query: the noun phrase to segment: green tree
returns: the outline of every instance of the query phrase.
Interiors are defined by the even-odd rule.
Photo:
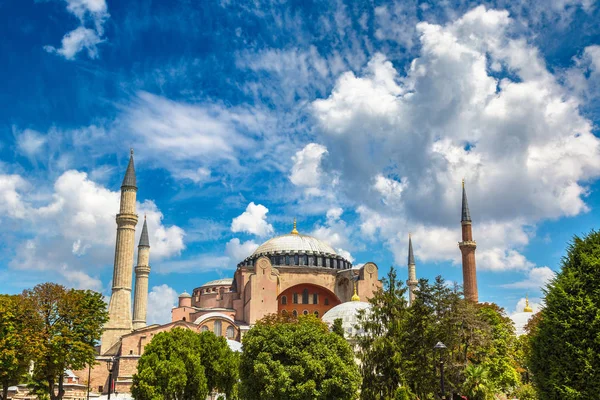
[[[204,400],[209,393],[205,371],[201,358],[202,344],[199,334],[188,329],[176,328],[170,331],[157,334],[145,348],[144,354],[140,358],[138,363],[137,372],[134,376],[131,391],[134,398],[140,400]]]
[[[408,307],[405,297],[406,289],[397,277],[395,270],[392,266],[387,276],[382,281],[383,287],[378,290],[369,301],[372,306],[370,310],[363,310],[359,315],[359,325],[364,333],[356,337],[359,348],[358,357],[361,362],[361,371],[363,379],[361,390],[361,398],[368,399],[392,398],[400,386],[406,386],[407,381],[406,376],[407,365],[405,355],[405,349],[407,345],[407,329]]]
[[[230,400],[234,397],[235,388],[238,381],[239,357],[229,347],[225,338],[221,336],[217,337],[213,332],[207,331],[199,334],[199,349],[200,359],[203,366],[207,382],[207,387],[212,391],[218,391],[225,394],[226,398]]]
[[[2,387],[0,399],[6,400],[9,386],[16,385],[24,382],[24,377],[31,363],[38,351],[40,324],[32,304],[29,300],[20,295],[0,295],[0,383]]]
[[[276,399],[355,399],[360,382],[360,376],[349,344],[340,336],[329,331],[328,326],[314,316],[300,316],[297,321],[290,317],[271,315],[260,320],[244,337],[240,365],[241,397],[248,400],[259,399],[265,400]]]
[[[343,338],[344,338],[344,330],[342,325],[342,321],[343,322],[341,318],[337,318],[336,320],[335,318],[332,328],[332,332],[338,335]]]
[[[50,283],[45,283],[36,286],[31,290],[26,290],[23,295],[32,305],[40,322],[40,331],[39,354],[35,359],[35,365],[32,380],[33,389],[37,392],[45,391],[52,400],[61,400],[64,394],[63,383],[64,372],[68,369],[78,370],[95,361],[95,345],[101,339],[102,327],[108,320],[108,314],[101,294],[88,290],[67,289],[61,285]]]
[[[534,383],[542,400],[551,399],[579,400],[597,398],[600,391],[600,341],[598,333],[600,329],[600,275],[598,271],[600,267],[600,232],[593,231],[585,238],[574,237],[568,248],[566,256],[562,260],[562,269],[544,291],[545,295],[545,307],[534,331],[530,333],[531,354],[529,363]]]
[[[489,376],[489,371],[485,366],[471,364],[464,370],[465,380],[463,387],[464,392],[473,400],[494,400],[494,393],[495,389],[492,381]]]

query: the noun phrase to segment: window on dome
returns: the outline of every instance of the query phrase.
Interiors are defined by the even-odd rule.
[[[337,269],[338,267],[338,262],[337,262],[338,260],[337,259],[333,259],[332,262],[332,268]]]
[[[317,257],[317,266],[320,266],[318,267],[322,266],[323,262],[321,261],[323,260],[322,257]]]
[[[214,324],[214,334],[217,336],[221,336],[222,334],[222,322],[220,321],[215,321]]]
[[[318,304],[318,295],[319,294],[315,293],[313,295],[313,304]]]
[[[328,269],[330,266],[330,260],[331,259],[327,258],[325,260],[325,265]]]
[[[227,339],[233,339],[235,334],[233,326],[229,326],[226,331],[226,335]]]
[[[205,325],[201,327],[201,332],[205,332],[209,330],[207,326]]]
[[[308,256],[306,255],[303,256],[304,261],[304,265],[309,265],[308,262]]]
[[[304,315],[308,315],[309,311],[308,313],[308,310],[304,310],[303,313]]]
[[[286,296],[282,296],[281,299],[281,304],[283,305],[287,305],[287,298]]]
[[[314,256],[309,256],[308,259],[308,265],[310,266],[314,266],[315,264],[314,260]]]
[[[300,256],[296,255],[294,257],[294,265],[299,265],[299,257]]]
[[[287,255],[285,257],[285,265],[290,265],[290,257],[291,256]]]
[[[303,265],[301,266],[305,265],[305,259],[304,255],[300,255],[299,260],[299,264],[297,265]]]
[[[327,298],[325,298],[324,303],[326,306],[329,305],[329,299]]]
[[[308,303],[309,299],[309,296],[308,289],[303,289],[302,298],[302,304],[310,304]]]
[[[294,293],[293,296],[293,304],[298,304],[298,293]]]

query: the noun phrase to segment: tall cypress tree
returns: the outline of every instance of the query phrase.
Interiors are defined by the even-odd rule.
[[[533,373],[533,380],[538,389],[541,400],[551,399],[578,400],[598,398],[600,390],[600,232],[593,231],[585,238],[575,237],[568,248],[567,254],[562,260],[562,269],[545,290],[545,307],[535,330],[531,335],[530,369]]]

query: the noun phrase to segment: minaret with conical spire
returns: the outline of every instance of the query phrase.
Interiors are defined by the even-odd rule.
[[[109,320],[105,326],[101,346],[101,354],[105,354],[113,345],[119,341],[121,336],[132,331],[131,304],[132,276],[135,242],[135,229],[138,219],[136,212],[136,198],[137,190],[133,154],[133,149],[131,149],[129,162],[121,188],[120,210],[116,217],[117,230],[114,265],[112,285],[112,292],[109,305]]]
[[[416,268],[414,256],[413,251],[411,234],[409,233],[408,261],[408,279],[406,282],[409,289],[409,306],[413,304],[415,297],[415,292],[418,282],[416,278]]]
[[[144,222],[138,247],[138,260],[137,265],[135,268],[135,287],[133,313],[133,329],[139,329],[146,326],[148,287],[148,280],[150,271],[149,258],[150,247],[146,216],[144,216]]]
[[[462,254],[463,282],[463,289],[465,298],[474,302],[478,302],[478,295],[476,271],[476,264],[475,257],[476,243],[473,239],[472,230],[472,223],[467,198],[464,180],[462,181],[462,214],[461,218],[462,234],[462,241],[458,243]]]

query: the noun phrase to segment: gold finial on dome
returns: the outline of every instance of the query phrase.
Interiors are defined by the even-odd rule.
[[[291,234],[299,234],[298,229],[297,231],[297,227],[296,218],[294,218],[293,225],[293,231],[292,229]]]
[[[528,294],[526,297],[526,304],[524,308],[524,312],[533,312],[532,308],[530,307],[528,299]]]
[[[354,285],[354,293],[351,299],[351,301],[360,301],[360,298],[357,293],[357,285],[355,280]]]

